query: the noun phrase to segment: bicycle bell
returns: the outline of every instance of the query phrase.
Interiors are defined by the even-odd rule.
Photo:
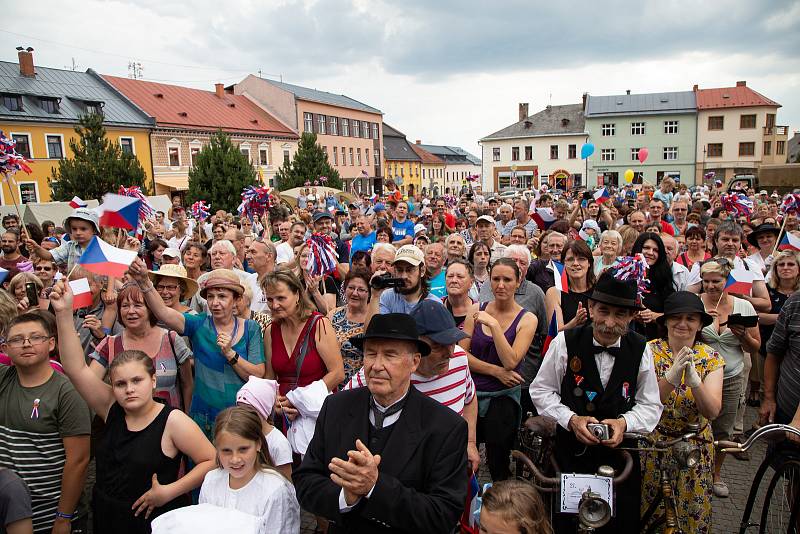
[[[598,467],[596,475],[600,476],[612,478],[613,478],[615,473],[613,468],[607,465],[602,465]]]
[[[681,441],[674,445],[673,453],[674,457],[680,466],[684,468],[692,468],[700,461],[701,453],[699,447],[693,444],[683,441]]]
[[[598,494],[593,492],[589,488],[582,494],[578,509],[578,518],[582,527],[590,528],[594,529],[602,527],[610,521],[612,512],[608,503]]]

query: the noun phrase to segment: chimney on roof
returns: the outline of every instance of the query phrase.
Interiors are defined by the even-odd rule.
[[[700,89],[699,88],[698,84],[694,84],[693,87],[693,91],[696,92]]]
[[[215,83],[215,92],[217,97],[219,98],[223,98],[224,94],[224,84],[220,83]]]
[[[627,89],[626,91],[626,95],[630,95],[631,93],[630,89]]]
[[[421,143],[421,140],[418,139],[414,142],[418,145],[422,144]]]
[[[31,47],[24,48],[22,47],[17,47],[19,63],[20,75],[27,77],[35,77],[35,70],[32,52],[35,50]]]
[[[584,92],[582,96],[582,109],[586,110],[586,106],[588,95],[588,93]]]
[[[529,104],[527,103],[519,103],[519,121],[522,121],[528,117]]]
[[[746,87],[746,81],[737,81],[736,84],[737,87]]]

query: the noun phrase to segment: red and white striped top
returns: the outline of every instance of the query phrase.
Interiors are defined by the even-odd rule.
[[[424,377],[416,373],[411,375],[411,382],[414,387],[427,396],[448,407],[460,415],[463,415],[464,406],[472,401],[475,395],[475,388],[469,368],[466,352],[456,344],[453,357],[449,361],[448,371],[440,375],[432,377]],[[349,379],[351,380],[344,386],[345,390],[366,386],[363,367]]]

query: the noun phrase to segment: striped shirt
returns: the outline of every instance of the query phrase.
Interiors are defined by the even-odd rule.
[[[448,371],[438,376],[428,377],[422,376],[416,373],[411,374],[411,384],[422,393],[459,414],[463,415],[465,404],[472,402],[475,394],[475,388],[469,368],[466,352],[460,347],[456,345],[453,356],[449,361]],[[350,380],[345,386],[345,390],[366,386],[363,366]]]
[[[800,292],[794,292],[786,301],[780,311],[772,335],[767,342],[766,347],[767,353],[773,354],[781,358],[776,392],[776,401],[778,406],[782,411],[791,416],[795,413],[800,403]]]
[[[31,496],[34,532],[51,531],[61,492],[61,481],[66,459],[63,438],[90,434],[90,416],[88,407],[65,376],[54,372],[48,381],[38,387],[21,387],[15,367],[0,366],[0,465],[14,471],[27,483]]]

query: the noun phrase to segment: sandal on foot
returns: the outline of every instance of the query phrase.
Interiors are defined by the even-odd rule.
[[[721,481],[714,482],[713,487],[713,494],[720,498],[728,498],[730,493],[729,489],[726,483],[720,480]]]

